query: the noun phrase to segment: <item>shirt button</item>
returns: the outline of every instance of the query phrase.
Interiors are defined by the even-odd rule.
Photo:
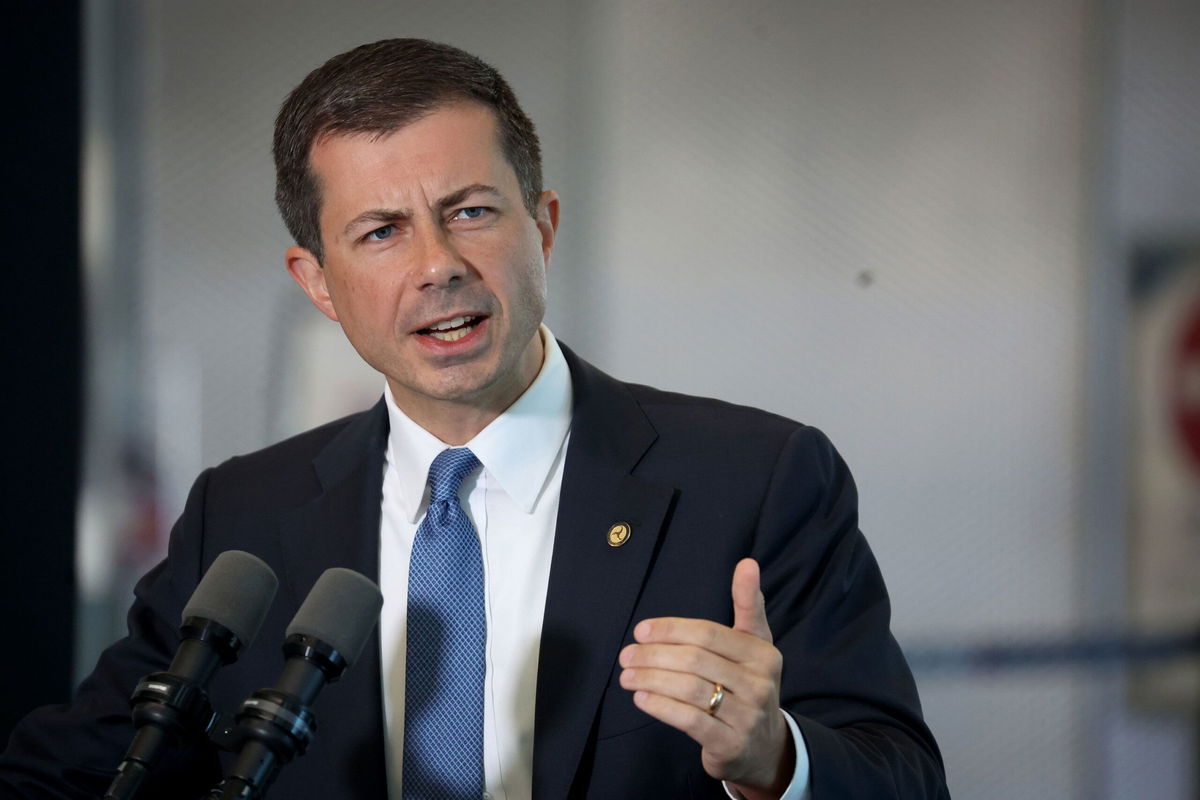
[[[487,792],[483,792],[482,796],[482,800],[492,800],[492,796],[491,794]]]

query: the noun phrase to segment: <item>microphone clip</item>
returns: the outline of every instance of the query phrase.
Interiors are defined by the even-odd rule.
[[[148,674],[138,683],[131,697],[133,723],[139,728],[149,724],[161,727],[164,731],[177,732],[187,732],[201,736],[207,734],[216,718],[205,690],[198,684],[166,671]]]

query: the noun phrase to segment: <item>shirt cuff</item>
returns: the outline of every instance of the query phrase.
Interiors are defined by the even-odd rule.
[[[800,728],[792,716],[781,709],[780,711],[787,723],[791,736],[796,756],[795,761],[795,767],[791,781],[779,800],[810,800],[809,784],[810,770],[810,764],[806,746]],[[728,783],[724,782],[722,784],[729,798],[733,800],[744,800],[743,796],[735,790]]]

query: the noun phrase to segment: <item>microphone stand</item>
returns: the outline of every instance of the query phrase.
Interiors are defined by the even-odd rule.
[[[137,732],[103,800],[131,800],[136,797],[144,780],[160,759],[166,744],[172,740],[193,737],[202,740],[211,730],[216,719],[204,687],[216,667],[233,662],[242,643],[231,630],[212,620],[195,617],[186,620],[181,632],[184,641],[169,670],[149,674],[138,684],[131,698],[132,718]]]

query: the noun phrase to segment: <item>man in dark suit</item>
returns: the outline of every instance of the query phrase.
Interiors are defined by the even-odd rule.
[[[360,355],[387,378],[385,398],[373,409],[212,469],[200,477],[172,537],[169,558],[140,583],[127,638],[108,650],[70,708],[39,711],[20,726],[0,764],[0,782],[32,796],[76,797],[102,790],[131,732],[124,701],[139,676],[163,667],[176,646],[175,622],[196,581],[219,552],[238,547],[258,554],[277,571],[284,586],[260,637],[276,642],[316,575],[329,566],[348,566],[380,580],[386,600],[381,629],[366,657],[318,702],[320,729],[309,754],[284,770],[273,792],[282,797],[637,797],[945,797],[941,757],[921,717],[913,681],[889,630],[887,591],[857,525],[855,488],[843,462],[819,431],[760,411],[619,383],[560,346],[544,326],[545,280],[558,223],[559,199],[542,188],[537,138],[511,91],[494,70],[460,50],[417,40],[390,40],[342,53],[305,79],[280,110],[275,139],[279,206],[297,243],[285,256],[289,271],[318,309],[340,324]],[[404,735],[426,711],[413,702],[414,654],[439,644],[414,639],[404,609],[420,569],[417,550],[430,535],[435,501],[462,515],[485,594],[448,614],[445,625],[480,614],[479,675],[457,725],[423,727],[435,748]],[[155,776],[157,797],[199,795],[222,774],[210,747],[174,751]],[[217,676],[210,691],[217,708],[230,708],[275,677],[279,657],[261,645]],[[474,465],[438,501],[434,466],[445,450],[470,449]],[[435,764],[439,748],[469,753],[466,763]],[[458,595],[463,582],[444,574],[435,595]],[[450,684],[463,678],[456,662],[433,681]]]

